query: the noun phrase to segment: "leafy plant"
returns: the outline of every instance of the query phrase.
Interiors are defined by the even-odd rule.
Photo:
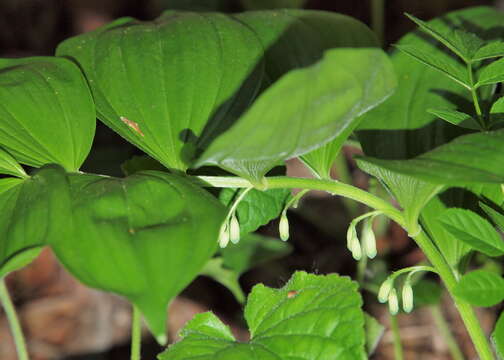
[[[416,276],[427,271],[438,275],[453,298],[481,359],[494,359],[494,354],[471,306],[490,306],[503,300],[501,275],[482,270],[470,271],[470,255],[478,251],[493,258],[504,254],[501,231],[504,217],[504,132],[501,119],[504,45],[500,40],[503,15],[490,8],[469,8],[426,23],[409,15],[425,35],[418,37],[418,30],[403,37],[390,57],[380,49],[372,32],[360,22],[343,15],[298,9],[246,12],[233,15],[168,11],[149,23],[125,17],[93,32],[70,38],[59,45],[55,57],[0,60],[0,172],[7,177],[0,179],[0,228],[4,237],[0,243],[0,278],[32,261],[42,246],[51,246],[60,261],[77,279],[92,287],[122,295],[133,304],[132,359],[139,359],[141,313],[160,344],[166,344],[166,310],[170,301],[199,274],[208,275],[227,286],[240,301],[246,300],[238,281],[241,274],[258,263],[290,251],[285,243],[252,234],[257,228],[280,216],[279,229],[282,240],[289,239],[288,211],[309,190],[320,190],[361,202],[372,210],[352,220],[347,235],[347,246],[356,260],[377,256],[373,220],[384,216],[398,223],[415,241],[431,262],[395,271],[384,281],[376,295],[394,314],[415,309]],[[247,359],[252,358],[363,359],[374,350],[382,328],[363,312],[357,283],[337,275],[319,276],[298,272],[278,291],[258,284],[248,297],[244,315],[252,335],[249,343],[238,343],[224,324],[212,313],[198,315],[182,330],[182,340],[161,353],[160,359]],[[96,117],[149,156],[124,164],[125,178],[83,173],[79,170],[91,147]],[[355,130],[365,154],[356,160],[360,168],[381,181],[400,207],[373,193],[330,178],[330,170],[343,145]],[[316,178],[293,178],[272,170],[292,157],[300,157]],[[502,352],[502,320],[498,321],[493,337],[497,351]],[[5,290],[0,293],[14,328],[17,322]],[[27,359],[20,333],[15,331],[21,359]],[[292,188],[304,189],[294,197],[289,194]],[[37,169],[27,172],[20,163]]]

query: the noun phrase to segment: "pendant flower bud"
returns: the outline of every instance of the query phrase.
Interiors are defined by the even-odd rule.
[[[392,289],[388,297],[388,302],[389,310],[390,314],[395,315],[399,312],[399,303],[396,290],[394,289]]]
[[[406,281],[403,286],[402,291],[402,301],[403,309],[406,313],[410,313],[413,309],[414,305],[413,296],[413,290],[411,285],[409,281]]]
[[[218,240],[219,245],[221,248],[225,248],[229,242],[230,238],[229,229],[227,221],[221,226],[221,227]]]
[[[377,255],[376,240],[373,230],[372,225],[372,218],[367,218],[364,223],[361,235],[362,237],[362,241],[364,253],[371,259],[372,259]]]
[[[379,289],[378,295],[378,299],[380,303],[384,303],[387,302],[390,293],[393,287],[393,279],[391,278],[387,278],[382,284]]]
[[[282,212],[282,213],[279,224],[279,232],[281,240],[286,241],[288,240],[290,235],[289,232],[289,224],[287,216],[285,212]]]
[[[358,239],[356,230],[355,226],[352,222],[348,228],[347,233],[347,246],[348,250],[352,251],[353,244],[356,240],[356,238],[358,243]]]
[[[229,236],[230,240],[233,244],[237,244],[239,242],[240,238],[240,227],[239,222],[235,214],[234,213],[231,217],[229,225]]]

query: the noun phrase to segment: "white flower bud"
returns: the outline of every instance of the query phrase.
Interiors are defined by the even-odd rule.
[[[384,303],[387,302],[390,293],[393,287],[393,279],[391,278],[386,278],[388,279],[384,281],[380,287],[378,294],[378,299],[380,303]]]
[[[403,309],[406,313],[410,313],[413,309],[414,305],[413,296],[413,290],[411,285],[409,281],[406,281],[403,286],[402,291],[402,301]]]
[[[289,224],[287,216],[285,212],[282,212],[282,215],[279,222],[279,233],[281,240],[286,241],[289,239]]]
[[[234,213],[231,217],[229,225],[229,236],[230,240],[233,244],[237,244],[239,242],[240,238],[240,227],[239,222],[235,214]]]
[[[230,236],[227,222],[225,222],[221,227],[218,240],[219,244],[219,245],[221,248],[225,248],[229,242],[230,238]]]
[[[355,226],[353,223],[351,223],[347,231],[347,246],[348,250],[352,251],[353,243],[354,243],[356,238],[357,238],[357,234]]]
[[[355,238],[353,245],[352,243],[352,248],[351,250],[353,258],[357,261],[359,261],[362,257],[362,249],[360,244],[358,240],[358,238]]]
[[[389,294],[388,298],[388,302],[389,310],[390,314],[395,315],[399,312],[399,303],[396,290],[394,289],[392,289]]]
[[[362,239],[363,250],[368,257],[372,259],[377,255],[376,240],[373,230],[372,225],[372,219],[367,218],[364,223],[361,235]]]

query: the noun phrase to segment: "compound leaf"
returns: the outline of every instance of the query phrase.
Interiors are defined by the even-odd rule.
[[[504,279],[499,275],[495,273],[482,270],[475,270],[463,276],[455,287],[453,292],[455,296],[476,306],[489,307],[497,304],[504,300]]]
[[[364,314],[361,309],[362,301],[357,291],[357,285],[348,279],[335,275],[319,276],[297,271],[288,283],[281,289],[270,289],[261,284],[255,286],[249,296],[245,311],[245,317],[251,333],[251,340],[246,343],[239,343],[235,341],[229,329],[212,313],[198,314],[181,332],[182,340],[168,348],[163,354],[159,355],[159,360],[187,360],[196,357],[201,360],[214,359],[217,353],[220,360],[247,360],[251,359],[272,360],[296,358],[315,360],[337,359],[350,360],[365,358]]]
[[[90,151],[95,129],[95,109],[92,97],[84,77],[78,67],[67,59],[51,57],[34,57],[17,59],[0,59],[0,124],[0,146],[12,155],[20,163],[36,167],[51,163],[56,163],[62,166],[68,171],[78,170]]]
[[[489,64],[484,67],[479,71],[478,76],[477,82],[475,86],[478,87],[484,85],[488,85],[498,83],[504,81],[504,58],[503,58]]]
[[[473,61],[480,61],[482,60],[491,58],[504,56],[504,42],[500,41],[493,41],[483,46],[477,50],[473,57]]]
[[[438,110],[434,109],[428,109],[427,111],[432,114],[454,125],[469,129],[475,130],[479,130],[481,128],[477,122],[472,116],[462,112],[454,110],[448,109],[442,109]]]
[[[465,243],[474,249],[479,251],[489,256],[497,256],[504,255],[504,241],[499,234],[488,221],[477,214],[469,210],[457,208],[452,208],[445,211],[439,218],[445,229],[453,235],[456,239]]]

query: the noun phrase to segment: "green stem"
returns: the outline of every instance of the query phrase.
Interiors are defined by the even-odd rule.
[[[141,360],[141,313],[139,309],[133,304],[132,318],[131,329],[131,360]]]
[[[0,301],[5,311],[14,340],[19,360],[29,360],[26,344],[20,323],[16,313],[15,308],[12,302],[7,288],[5,283],[4,278],[0,278]]]
[[[371,27],[376,35],[381,46],[383,46],[384,42],[384,28],[385,24],[384,19],[384,10],[385,0],[371,0]]]
[[[425,233],[422,231],[414,237],[415,240],[428,259],[438,272],[448,291],[452,297],[457,308],[469,334],[478,353],[480,360],[494,360],[493,354],[486,336],[472,307],[467,303],[458,299],[453,295],[453,291],[457,283],[457,280],[452,270],[442,255]]]
[[[395,315],[390,315],[390,324],[392,332],[393,337],[394,353],[394,359],[397,360],[404,360],[403,349],[400,335],[400,331],[398,323],[397,316]]]
[[[400,211],[386,201],[380,198],[354,186],[333,180],[281,176],[277,177],[268,177],[264,178],[265,189],[292,188],[296,188],[325,191],[335,195],[344,196],[364,204],[374,209],[382,212],[402,226],[405,225]],[[248,180],[237,177],[222,177],[200,176],[192,179],[204,186],[246,188],[253,186]]]
[[[478,121],[482,127],[482,128],[486,128],[483,120],[482,111],[479,102],[477,92],[477,88],[475,87],[472,68],[471,63],[467,63],[467,68],[469,79],[470,86],[470,90],[474,106],[478,119]]]
[[[465,360],[464,356],[460,348],[452,334],[448,324],[445,319],[442,313],[439,305],[434,305],[430,307],[431,314],[435,323],[447,345],[453,360]]]

